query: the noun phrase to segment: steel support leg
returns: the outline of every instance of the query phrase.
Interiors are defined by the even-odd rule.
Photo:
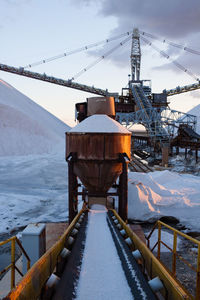
[[[187,157],[187,148],[185,148],[185,160]]]
[[[70,224],[78,212],[78,198],[77,194],[78,190],[78,183],[77,178],[73,171],[74,165],[74,160],[72,155],[71,159],[68,160],[68,204],[69,218],[69,222]]]
[[[128,163],[127,163],[125,158],[121,155],[120,157],[122,162],[122,172],[119,178],[119,198],[118,213],[121,218],[126,222],[127,221],[128,213]]]

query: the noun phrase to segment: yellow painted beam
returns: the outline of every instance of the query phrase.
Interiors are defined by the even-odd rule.
[[[21,300],[30,299],[32,300],[37,299],[40,295],[42,288],[46,282],[53,272],[56,265],[58,256],[64,247],[66,241],[74,227],[81,215],[85,211],[82,209],[79,213],[74,219],[58,241],[38,260],[25,275],[16,287],[17,288],[13,289],[5,299],[6,300],[17,300],[15,299]]]
[[[115,210],[112,210],[114,214],[120,223],[127,234],[131,239],[135,247],[135,249],[139,250],[144,260],[145,266],[146,269],[150,278],[153,278],[158,276],[162,282],[165,288],[161,292],[165,299],[175,300],[188,299],[193,299],[184,289],[171,275],[160,262],[152,253],[148,248],[127,225],[119,216]]]

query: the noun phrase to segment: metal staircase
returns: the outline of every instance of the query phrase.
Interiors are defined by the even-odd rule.
[[[151,138],[154,138],[160,140],[160,139],[164,139],[164,140],[168,139],[168,132],[164,129],[163,125],[164,125],[161,119],[161,115],[157,110],[156,108],[153,108],[150,101],[146,95],[141,84],[140,85],[136,84],[130,83],[130,87],[136,104],[138,108],[138,110],[132,113],[129,119],[129,123],[131,121],[134,123],[140,123],[145,126]],[[122,118],[121,121],[123,122]]]

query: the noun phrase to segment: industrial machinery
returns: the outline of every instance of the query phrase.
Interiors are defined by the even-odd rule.
[[[136,28],[132,35],[131,64],[131,78],[128,83],[128,87],[122,89],[122,94],[110,93],[106,90],[84,85],[74,82],[74,78],[65,80],[46,75],[28,71],[23,68],[16,68],[0,64],[0,70],[88,92],[101,96],[89,98],[83,103],[77,103],[76,107],[79,124],[66,133],[66,159],[68,163],[68,189],[69,227],[55,244],[41,257],[25,275],[15,289],[11,291],[5,299],[74,299],[74,278],[80,274],[81,259],[84,249],[88,215],[93,205],[100,204],[106,206],[109,211],[106,217],[107,231],[111,232],[121,264],[134,299],[156,299],[159,291],[164,299],[193,299],[176,278],[177,234],[181,234],[175,229],[174,233],[173,249],[167,248],[173,251],[172,272],[165,269],[160,261],[161,244],[167,246],[161,240],[161,223],[159,223],[159,231],[158,240],[152,251],[157,247],[158,251],[157,259],[150,250],[127,225],[128,207],[127,195],[128,191],[127,179],[127,168],[131,154],[131,133],[118,122],[128,125],[140,123],[146,127],[149,139],[154,143],[159,142],[161,146],[165,145],[169,140],[172,133],[171,129],[178,123],[182,124],[179,131],[184,131],[185,138],[192,133],[195,144],[200,137],[194,134],[195,117],[170,110],[168,107],[167,96],[200,88],[200,83],[168,91],[158,94],[152,94],[149,80],[140,80],[140,69],[141,57],[140,42],[141,34]],[[199,287],[200,277],[199,263],[197,263],[197,285],[195,299],[200,299],[200,291]],[[118,197],[118,214],[109,200],[113,196]],[[83,207],[78,213],[78,196],[82,196],[84,203]],[[12,258],[12,289],[14,285],[13,275],[15,270],[15,260]],[[102,256],[109,250],[103,246]],[[107,273],[107,264],[100,268]],[[97,244],[102,242],[97,235]],[[198,248],[200,254],[200,244],[197,240]],[[130,37],[120,44],[122,46]],[[94,257],[99,255],[94,251]],[[89,295],[95,299],[95,294]],[[115,256],[113,251],[110,257]],[[147,282],[147,277],[152,280]]]
[[[66,159],[68,163],[69,185],[68,183],[69,195],[69,219],[72,220],[75,216],[77,212],[77,207],[78,203],[77,196],[81,194],[88,197],[88,202],[89,206],[93,203],[99,202],[106,205],[108,195],[118,196],[119,200],[118,207],[118,211],[123,220],[127,220],[127,164],[131,156],[131,133],[125,128],[109,116],[114,118],[115,114],[114,105],[114,99],[99,97],[89,99],[88,104],[88,111],[90,116],[66,133]],[[80,179],[87,191],[84,190],[78,194],[78,184],[77,177]],[[116,192],[109,193],[108,190],[114,185]],[[119,177],[118,185],[115,183]]]
[[[169,142],[175,135],[180,124],[184,124],[191,127],[195,132],[196,120],[195,116],[170,109],[167,97],[186,92],[195,90],[200,88],[200,80],[188,70],[175,61],[172,61],[176,66],[196,80],[196,83],[181,87],[179,86],[173,89],[165,90],[161,93],[151,93],[151,80],[141,80],[140,76],[141,60],[141,53],[140,40],[151,46],[163,56],[170,60],[170,57],[165,52],[160,50],[144,36],[156,39],[156,37],[148,33],[142,32],[135,28],[132,33],[128,32],[104,41],[86,46],[67,53],[39,61],[20,68],[9,66],[4,64],[0,64],[0,70],[31,78],[48,82],[87,92],[105,97],[109,96],[113,96],[115,100],[116,120],[122,124],[128,126],[139,123],[145,126],[151,141],[153,145]],[[122,88],[121,96],[117,93],[112,93],[107,90],[81,84],[74,81],[77,77],[83,74],[98,63],[104,59],[114,51],[128,42],[132,38],[131,55],[131,73],[127,88]],[[75,75],[70,79],[66,80],[34,72],[25,69],[41,64],[82,51],[89,49],[98,45],[118,39],[124,36],[129,36],[98,59]],[[77,120],[80,121],[87,117],[87,103],[79,103],[76,105],[77,115]],[[164,40],[164,42],[199,56],[199,52],[183,46]]]
[[[77,295],[77,283],[81,278],[81,268],[83,268],[83,257],[93,261],[92,268],[93,272],[91,276],[95,276],[98,266],[101,280],[103,279],[110,267],[111,271],[117,264],[122,269],[117,269],[124,275],[126,286],[125,290],[129,292],[129,299],[155,299],[162,294],[165,299],[189,299],[190,295],[181,285],[151,252],[145,244],[127,225],[127,165],[129,160],[131,144],[131,133],[116,121],[102,112],[108,111],[113,116],[113,111],[106,104],[111,102],[104,98],[98,98],[96,109],[93,100],[92,105],[93,112],[101,110],[101,114],[94,114],[88,117],[66,133],[66,159],[68,163],[69,217],[69,227],[55,244],[35,263],[18,284],[3,300],[9,300],[16,299],[20,300],[27,299],[74,299]],[[103,298],[113,292],[109,285],[113,276],[115,282],[117,276],[112,275],[107,285],[107,290],[101,282],[101,291],[97,291],[95,284],[90,284],[90,280],[86,280],[87,292],[92,299],[99,293]],[[118,213],[112,208],[108,207],[106,199],[110,195],[118,196]],[[83,195],[85,199],[82,209],[78,212],[77,195]],[[78,192],[78,179],[80,179],[87,191]],[[96,209],[96,204],[106,205],[109,211]],[[100,226],[106,239],[102,241],[102,235],[98,236],[98,227]],[[101,260],[109,252],[106,264],[102,265]],[[108,238],[112,241],[113,248],[107,247]],[[108,192],[111,187],[117,188],[117,192]],[[118,280],[118,290],[122,288],[122,282]],[[91,273],[83,270],[84,277]],[[90,231],[90,243],[86,243]],[[161,240],[159,240],[159,256]],[[196,299],[200,300],[198,292]],[[88,253],[89,245],[92,250]],[[113,263],[114,256],[117,263]],[[90,112],[90,100],[88,109]],[[88,266],[84,263],[86,270]],[[91,209],[94,204],[95,209]]]

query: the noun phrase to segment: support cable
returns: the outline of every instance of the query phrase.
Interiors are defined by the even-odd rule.
[[[190,76],[197,81],[199,81],[199,80],[193,73],[177,62],[172,59],[168,54],[163,51],[162,51],[157,47],[154,45],[148,40],[142,36],[141,35],[141,39],[147,44],[150,45],[150,46],[164,57],[168,59],[175,65],[184,72],[186,73]]]
[[[191,48],[186,47],[183,45],[177,44],[173,42],[171,42],[165,39],[161,41],[161,38],[158,37],[149,33],[144,32],[140,31],[140,34],[143,35],[144,35],[151,38],[159,41],[170,45],[177,48],[182,49],[193,54],[200,55],[200,51],[191,49]]]
[[[73,54],[75,54],[98,46],[102,44],[105,44],[110,42],[121,38],[128,35],[128,37],[131,33],[131,31],[113,37],[108,39],[103,40],[99,42],[98,42],[85,46],[69,51],[65,51],[64,53],[53,56],[46,59],[41,60],[27,65],[23,67],[25,69],[34,67],[38,65],[50,62],[64,57],[69,56]]]
[[[121,46],[122,46],[129,41],[132,37],[133,36],[130,36],[124,40],[118,44],[118,45],[114,47],[99,58],[90,64],[79,72],[73,76],[70,80],[74,80],[76,79],[84,73],[90,69],[104,59],[116,50]]]

